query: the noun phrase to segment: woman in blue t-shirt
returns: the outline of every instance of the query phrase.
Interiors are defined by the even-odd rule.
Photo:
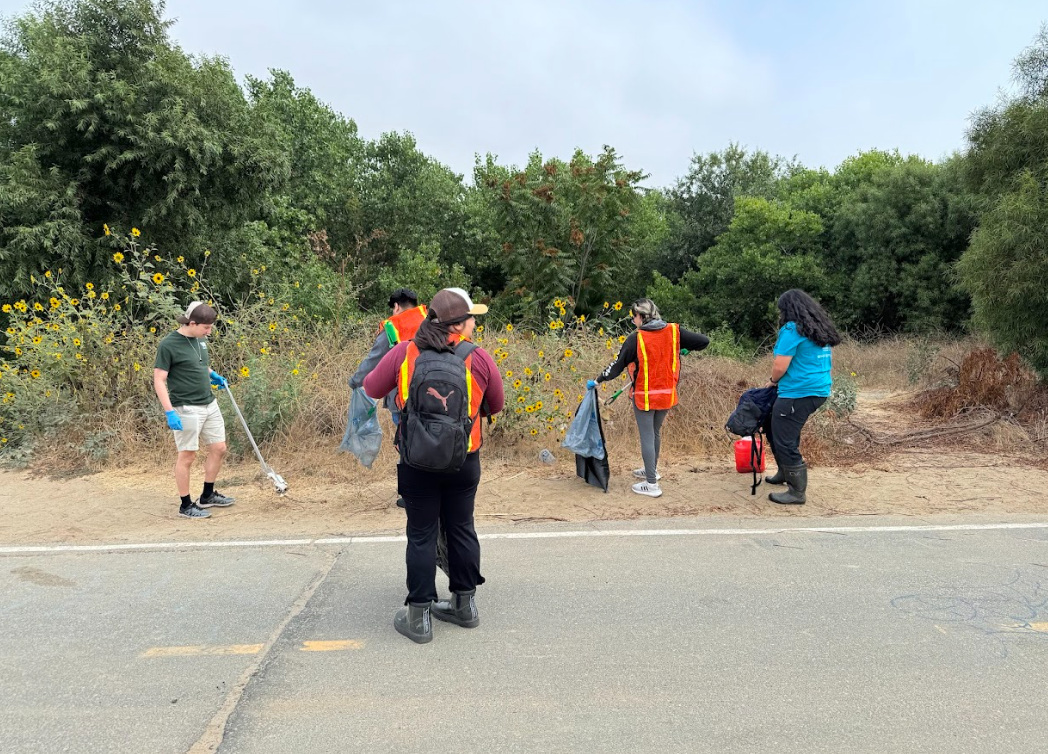
[[[769,385],[778,385],[777,398],[772,409],[770,435],[772,449],[778,468],[776,474],[765,480],[772,484],[787,484],[787,491],[769,494],[769,499],[778,504],[802,504],[806,502],[807,468],[799,450],[801,430],[809,417],[824,403],[831,393],[832,347],[841,343],[841,338],[828,315],[818,302],[802,290],[791,289],[781,295],[777,302],[780,315],[780,330],[774,350],[774,361]]]

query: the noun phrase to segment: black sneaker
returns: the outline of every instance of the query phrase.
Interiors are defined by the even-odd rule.
[[[193,504],[187,507],[180,507],[178,515],[189,518],[207,518],[211,516],[210,512],[201,508],[197,504]]]
[[[201,496],[196,505],[200,508],[223,507],[227,507],[231,505],[235,502],[235,498],[230,497],[223,495],[216,490],[210,496],[206,497]]]

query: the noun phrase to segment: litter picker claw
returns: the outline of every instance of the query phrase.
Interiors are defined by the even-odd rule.
[[[242,413],[239,408],[227,384],[223,389],[229,398],[232,405],[249,440],[263,472],[271,481],[278,495],[283,496],[288,490],[288,486],[283,477],[274,470],[265,462]]]

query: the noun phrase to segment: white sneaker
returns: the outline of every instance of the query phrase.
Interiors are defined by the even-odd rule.
[[[657,498],[663,494],[661,489],[658,484],[649,484],[647,481],[635,483],[632,487],[634,493]]]
[[[634,477],[639,479],[646,480],[646,470],[643,468],[639,468],[632,471]],[[660,480],[662,477],[661,473],[656,472],[656,481]]]

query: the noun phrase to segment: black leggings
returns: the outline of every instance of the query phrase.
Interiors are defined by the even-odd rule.
[[[408,602],[423,603],[438,599],[435,581],[438,522],[443,525],[448,545],[449,585],[452,592],[466,592],[474,589],[485,581],[480,572],[480,547],[474,524],[474,504],[481,473],[479,453],[471,453],[460,470],[452,473],[437,473],[420,470],[403,463],[398,465],[398,489],[406,504],[407,520],[407,544],[406,553]]]
[[[780,468],[800,465],[804,462],[799,449],[802,428],[812,413],[824,404],[827,398],[818,396],[796,398],[777,398],[772,409],[770,425],[770,437],[773,454]]]

